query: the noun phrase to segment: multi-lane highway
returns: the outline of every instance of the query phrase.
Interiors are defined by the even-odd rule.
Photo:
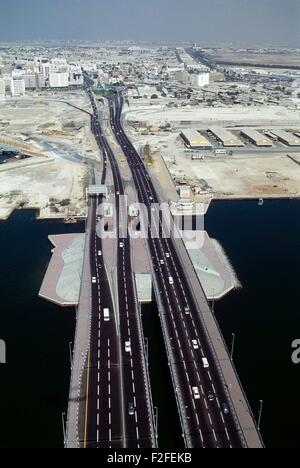
[[[84,447],[111,448],[150,448],[156,446],[156,436],[150,386],[146,365],[144,339],[138,305],[136,299],[131,261],[130,241],[126,233],[127,227],[127,219],[122,219],[123,212],[120,208],[120,200],[124,192],[121,176],[112,150],[103,132],[96,103],[87,80],[87,90],[93,109],[92,130],[103,156],[103,170],[100,182],[105,185],[109,163],[112,171],[115,192],[114,196],[118,235],[116,240],[117,256],[117,298],[112,297],[110,284],[104,260],[102,239],[97,233],[98,207],[102,202],[102,196],[91,201],[91,214],[92,220],[90,253],[91,265],[92,307],[92,326],[87,378],[87,400],[85,414],[85,434]],[[104,309],[109,309],[109,318],[104,316]]]
[[[241,431],[227,392],[219,370],[217,361],[210,342],[205,330],[198,308],[182,265],[179,259],[174,240],[161,235],[162,219],[158,218],[149,228],[149,247],[152,258],[155,280],[160,292],[160,300],[163,305],[163,311],[160,315],[163,330],[177,399],[179,405],[186,446],[191,447],[216,448],[242,448],[247,446]],[[139,200],[147,207],[149,218],[157,208],[159,201],[157,194],[144,164],[123,129],[121,122],[123,98],[119,92],[113,101],[110,101],[111,126],[117,140],[122,148],[132,172]]]

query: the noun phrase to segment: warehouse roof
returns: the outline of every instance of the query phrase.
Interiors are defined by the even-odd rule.
[[[190,144],[191,146],[198,147],[206,147],[211,148],[212,144],[202,135],[198,132],[195,130],[189,129],[182,132],[182,134]]]
[[[278,137],[280,139],[287,143],[291,146],[300,146],[300,138],[296,136],[289,132],[281,130],[272,130],[272,133]]]
[[[256,130],[251,128],[246,128],[242,130],[242,134],[248,137],[255,142],[257,146],[272,146],[272,141],[268,138],[260,133]]]
[[[222,143],[226,146],[244,146],[244,143],[237,137],[227,130],[221,127],[217,126],[214,126],[209,129],[218,139],[222,141]]]

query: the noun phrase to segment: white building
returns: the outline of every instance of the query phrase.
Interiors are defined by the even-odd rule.
[[[49,84],[51,88],[61,88],[68,87],[69,85],[69,76],[68,72],[50,72],[49,79]]]
[[[25,94],[25,83],[24,79],[20,78],[11,78],[11,83],[10,88],[11,86],[11,92],[12,96],[24,96]]]
[[[5,80],[0,78],[0,98],[1,98],[5,97],[6,85]]]
[[[41,70],[43,74],[45,77],[49,77],[50,72],[51,68],[51,66],[49,62],[45,62],[47,63],[42,63],[41,66]]]
[[[191,83],[193,87],[198,88],[208,85],[209,85],[210,81],[210,74],[206,72],[205,73],[195,74],[191,75]]]

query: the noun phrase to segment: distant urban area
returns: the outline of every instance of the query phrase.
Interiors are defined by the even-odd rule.
[[[66,225],[80,224],[83,231],[48,236],[53,247],[50,263],[38,268],[45,273],[39,292],[42,303],[76,308],[76,328],[74,340],[70,345],[71,379],[68,407],[62,416],[64,447],[71,448],[139,449],[160,447],[160,405],[153,400],[153,381],[160,363],[149,360],[149,349],[157,345],[146,336],[142,316],[143,307],[155,304],[163,352],[170,394],[175,407],[168,417],[176,418],[183,448],[264,448],[265,444],[261,428],[264,406],[263,400],[257,402],[258,408],[252,408],[235,366],[236,335],[232,332],[232,343],[225,342],[215,315],[215,302],[242,288],[235,269],[219,241],[210,237],[205,228],[205,218],[213,202],[221,200],[252,200],[260,214],[267,200],[300,198],[300,50],[289,48],[238,48],[187,43],[163,44],[132,42],[45,41],[0,44],[0,220],[9,220],[15,210],[35,210],[38,220],[62,220]],[[169,436],[175,442],[175,425],[169,428]],[[172,230],[165,235],[166,222],[172,224]],[[134,227],[134,236],[128,236],[129,225]],[[201,228],[195,225],[201,219]]]

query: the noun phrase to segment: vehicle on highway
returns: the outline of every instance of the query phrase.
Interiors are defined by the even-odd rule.
[[[165,264],[164,260],[160,260],[160,264],[163,265]]]
[[[196,350],[200,349],[199,348],[199,344],[197,339],[193,340],[192,341],[193,349]]]
[[[171,257],[170,253],[166,253],[166,258],[170,258]]]
[[[124,248],[124,243],[122,241],[120,244],[120,248]]]
[[[100,249],[98,252],[98,256],[102,256],[102,251]]]
[[[221,408],[222,406],[222,411],[224,415],[228,415],[230,412],[228,404],[224,402],[223,404],[222,402]]]
[[[174,281],[172,277],[169,277],[169,284],[172,285],[174,284]]]
[[[130,353],[131,351],[131,343],[130,341],[126,341],[125,344],[125,352]]]
[[[96,284],[97,282],[97,281],[96,277],[92,277],[92,284]]]
[[[110,321],[110,310],[107,308],[106,307],[103,311],[104,321]]]
[[[193,390],[192,388],[194,397],[195,400],[199,400],[200,398],[200,393],[198,387],[193,387]]]
[[[209,368],[209,363],[207,359],[208,358],[202,358],[203,367],[206,369]]]
[[[188,307],[186,307],[185,306],[184,311],[186,315],[190,315],[190,308]]]
[[[207,393],[207,397],[209,402],[213,402],[215,400],[215,396],[213,390],[209,390]]]
[[[128,412],[129,416],[134,416],[135,412],[135,409],[133,403],[129,403],[128,406]]]

